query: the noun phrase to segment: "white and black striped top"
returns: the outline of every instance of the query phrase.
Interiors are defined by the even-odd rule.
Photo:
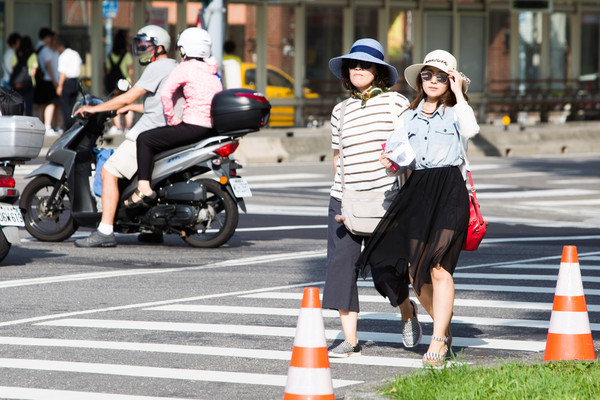
[[[403,96],[396,92],[386,92],[368,100],[365,107],[361,109],[361,99],[351,99],[347,102],[341,135],[343,146],[344,157],[345,187],[351,190],[362,191],[372,190],[379,191],[389,190],[397,178],[387,174],[385,167],[378,161],[382,148],[388,137],[394,130],[394,117],[392,112],[396,114],[396,119],[409,106],[409,101]],[[332,149],[339,149],[340,137],[338,130],[342,102],[334,107],[331,118]],[[331,189],[331,196],[339,200],[342,196],[340,170],[340,163],[338,158],[334,183]]]

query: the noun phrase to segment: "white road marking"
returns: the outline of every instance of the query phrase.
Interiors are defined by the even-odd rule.
[[[478,299],[475,301],[472,299],[464,299],[456,298],[454,302],[454,307],[487,308],[496,308],[517,309],[537,311],[551,311],[553,303],[529,302],[491,300]],[[239,297],[270,299],[302,301],[302,293],[278,292],[265,292],[259,293],[239,296]],[[390,303],[387,299],[377,295],[359,295],[359,303]],[[587,304],[588,312],[600,312],[600,305]],[[372,286],[372,283],[358,281],[360,287]],[[358,317],[365,316],[365,320],[370,318],[366,315],[370,313],[361,312]],[[323,317],[330,316],[326,312],[327,310],[323,310]],[[418,302],[418,298],[412,297],[414,301]]]
[[[519,191],[501,192],[489,192],[477,193],[478,199],[502,199],[535,198],[541,197],[545,198],[550,197],[566,197],[590,195],[595,195],[600,194],[600,191],[574,188],[568,189],[547,189]]]
[[[155,311],[209,313],[231,314],[285,316],[298,316],[299,309],[279,308],[244,307],[197,305],[171,305],[148,309]],[[504,318],[491,318],[460,316],[455,313],[451,323],[458,324],[489,326],[520,327],[543,329],[549,329],[549,320],[518,319]],[[361,312],[358,319],[365,320],[374,320],[389,321],[395,323],[401,323],[401,316],[397,313],[367,312]],[[322,314],[324,318],[339,318],[338,312],[334,310],[322,310]],[[432,323],[432,318],[425,314],[419,314],[419,321],[423,322]],[[542,303],[544,308],[543,311],[550,311],[553,305]],[[600,324],[591,324],[593,330],[600,330]],[[479,304],[476,304],[471,307],[477,307]],[[475,303],[471,299],[470,303]]]
[[[88,400],[186,400],[182,398],[162,397],[147,396],[127,395],[111,393],[100,393],[77,391],[58,390],[0,386],[0,398],[5,399],[34,400],[79,400],[83,399]]]
[[[182,354],[216,356],[221,357],[235,357],[256,359],[279,360],[287,361],[291,360],[292,351],[284,351],[261,349],[217,347],[190,345],[182,345],[147,343],[81,340],[30,338],[0,337],[0,344],[4,345],[21,346],[54,347],[127,351],[134,351],[156,353]],[[422,365],[420,359],[415,359],[388,357],[364,356],[345,359],[330,359],[330,363],[338,363],[364,365],[420,368]]]
[[[288,337],[295,337],[296,328],[252,325],[216,324],[188,323],[123,320],[89,319],[75,319],[71,318],[44,322],[35,325],[66,327],[73,327],[103,329],[120,329],[150,331],[200,332],[204,333]],[[475,338],[456,338],[453,342],[456,346],[525,351],[541,351],[545,346],[545,342],[506,340]],[[402,343],[402,334],[379,332],[358,332],[358,338],[362,341],[368,341],[394,343]],[[325,330],[326,340],[344,339],[343,332],[336,330]],[[424,336],[422,343],[427,342],[429,338]]]
[[[141,377],[148,378],[156,378],[231,383],[276,386],[286,386],[287,375],[273,375],[237,372],[229,372],[206,370],[198,370],[178,368],[169,368],[140,366],[116,364],[108,364],[30,359],[22,359],[0,358],[0,368],[5,368],[83,373]],[[333,379],[333,388],[338,388],[361,383],[363,381],[357,381]]]
[[[44,284],[69,282],[74,281],[112,278],[125,276],[168,273],[189,270],[197,270],[221,268],[233,266],[285,261],[298,259],[315,258],[319,258],[327,256],[325,250],[319,250],[315,251],[293,252],[228,260],[208,265],[200,265],[181,268],[143,269],[113,271],[63,275],[47,277],[4,281],[0,281],[0,289],[5,288]]]

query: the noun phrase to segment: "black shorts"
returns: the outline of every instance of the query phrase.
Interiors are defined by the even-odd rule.
[[[36,82],[34,97],[34,104],[49,104],[55,102],[58,98],[55,87],[51,81],[46,81],[44,80],[40,82]]]

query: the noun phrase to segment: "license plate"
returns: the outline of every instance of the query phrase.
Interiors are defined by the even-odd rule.
[[[229,180],[232,187],[234,193],[237,198],[252,197],[251,191],[246,179],[242,178],[233,178]]]
[[[21,226],[21,227],[25,226],[23,218],[21,212],[17,206],[0,206],[0,225],[3,226]]]

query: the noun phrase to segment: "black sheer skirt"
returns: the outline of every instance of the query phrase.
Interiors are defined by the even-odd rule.
[[[356,264],[364,277],[372,269],[381,268],[389,270],[393,266],[397,277],[405,277],[408,272],[412,278],[414,291],[419,295],[423,284],[431,282],[431,268],[439,264],[453,275],[467,231],[469,213],[468,192],[462,175],[458,167],[445,167],[412,171],[411,175],[396,197],[367,243]],[[375,282],[376,289],[383,295],[390,298],[389,288],[382,287]]]

